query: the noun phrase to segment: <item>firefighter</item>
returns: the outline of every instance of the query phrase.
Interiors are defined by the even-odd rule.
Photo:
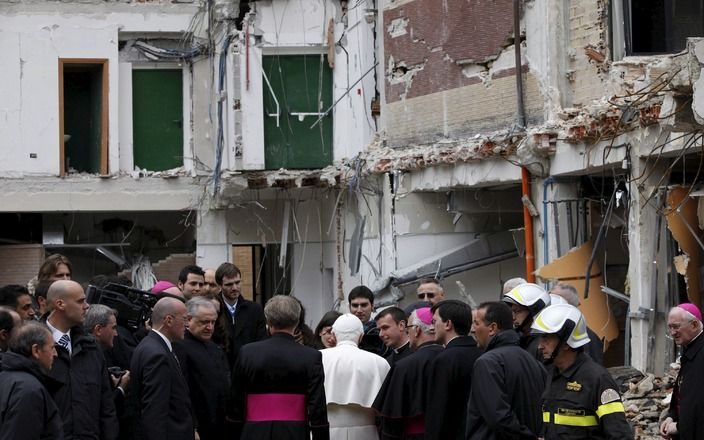
[[[535,316],[543,309],[551,304],[551,297],[543,288],[535,284],[529,283],[524,283],[515,287],[502,297],[502,301],[506,303],[510,306],[512,311],[514,328],[520,337],[519,345],[538,360],[542,360],[542,356],[538,348],[538,337],[531,334],[531,325]]]
[[[583,350],[589,342],[584,317],[576,307],[566,304],[548,306],[536,316],[532,325],[532,333],[540,336],[539,348],[546,362],[550,363],[548,374],[548,383],[542,397],[543,413],[543,436],[545,440],[604,439],[633,439],[632,430],[625,416],[623,404],[615,382],[605,368],[593,361]]]

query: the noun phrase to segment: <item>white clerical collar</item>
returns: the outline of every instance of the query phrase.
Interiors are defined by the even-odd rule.
[[[163,334],[157,330],[153,329],[152,330],[163,339],[167,346],[169,350],[169,351],[173,351],[172,349],[172,345],[169,339]]]
[[[410,339],[400,346],[401,347],[395,348],[393,349],[396,354],[397,354],[407,346],[410,344]]]

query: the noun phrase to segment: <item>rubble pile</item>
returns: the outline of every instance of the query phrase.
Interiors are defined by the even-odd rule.
[[[633,427],[635,440],[653,440],[662,438],[659,434],[659,424],[669,406],[671,394],[679,365],[673,364],[670,371],[661,377],[648,373],[644,376],[641,374],[630,378],[622,384],[622,397],[627,418]]]

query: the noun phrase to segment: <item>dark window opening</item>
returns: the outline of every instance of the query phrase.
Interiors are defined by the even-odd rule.
[[[291,276],[290,270],[292,249],[289,245],[287,249],[285,268],[279,268],[280,244],[267,244],[266,246],[258,245],[232,245],[232,261],[242,272],[241,294],[245,298],[259,303],[263,305],[272,297],[280,294],[289,295],[291,291]]]
[[[668,53],[680,52],[686,48],[686,38],[704,36],[704,0],[662,0],[642,1],[628,0],[624,2],[626,26],[626,50],[629,55]]]
[[[108,108],[107,60],[63,60],[59,60],[60,79],[60,147],[61,151],[60,176],[72,172],[80,172],[108,174],[107,154],[108,124],[107,116]]]

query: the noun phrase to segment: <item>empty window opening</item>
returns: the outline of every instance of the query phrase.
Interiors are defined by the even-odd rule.
[[[668,53],[678,52],[685,49],[687,38],[704,36],[704,0],[662,0],[642,1],[628,0],[624,1],[626,26],[626,50],[629,55]]]
[[[284,269],[279,267],[279,253],[281,248],[279,244],[267,244],[266,246],[258,245],[232,245],[232,262],[242,271],[241,294],[244,298],[263,304],[274,295],[282,294],[287,295],[291,292],[290,272],[291,250],[289,245]]]
[[[60,59],[59,63],[60,97],[60,176],[72,172],[80,172],[108,174],[108,60]]]

